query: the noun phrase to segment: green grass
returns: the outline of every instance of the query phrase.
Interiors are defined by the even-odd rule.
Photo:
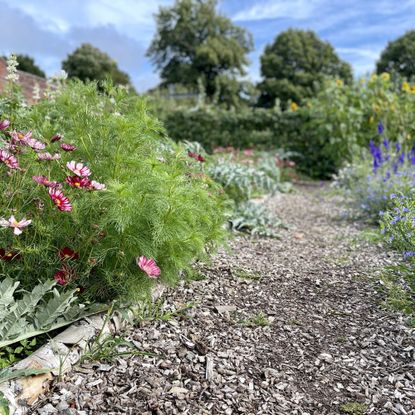
[[[340,406],[340,409],[343,413],[353,415],[364,415],[368,408],[369,407],[365,404],[360,403],[356,402],[350,402]]]
[[[237,269],[232,272],[235,277],[246,280],[259,280],[261,279],[261,275],[259,273],[242,269]]]
[[[178,309],[173,310],[165,308],[164,300],[160,299],[153,303],[150,301],[144,302],[140,308],[136,313],[135,317],[138,322],[145,321],[167,321],[171,320],[175,318],[189,318],[187,315],[187,311],[192,308],[197,304],[190,302],[186,304],[182,307]]]
[[[256,327],[264,327],[269,326],[270,323],[267,316],[264,313],[260,312],[257,314],[253,315],[247,319],[243,320],[241,324],[244,326],[253,328]]]

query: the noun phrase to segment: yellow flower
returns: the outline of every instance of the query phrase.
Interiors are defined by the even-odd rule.
[[[413,85],[410,89],[410,93],[413,94],[415,93],[415,85]]]
[[[374,104],[373,106],[373,110],[376,114],[377,113],[380,111],[380,107],[378,105]]]
[[[383,81],[388,82],[390,79],[390,74],[386,72],[383,72],[380,76],[380,77],[382,80]]]
[[[372,124],[374,123],[374,118],[372,115],[369,119],[369,123]]]
[[[374,74],[372,75],[370,80],[373,82],[377,81],[378,77],[376,74]]]
[[[290,110],[294,112],[299,108],[297,104],[294,102],[293,101],[290,105]]]
[[[411,88],[409,83],[405,81],[406,82],[403,82],[402,86],[402,90],[406,92],[410,92]]]
[[[343,80],[339,79],[337,79],[336,82],[336,84],[338,87],[342,87],[343,85]]]

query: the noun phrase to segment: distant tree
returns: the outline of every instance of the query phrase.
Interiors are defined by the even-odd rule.
[[[259,100],[259,106],[272,107],[276,99],[278,97],[284,106],[289,99],[299,104],[304,98],[312,96],[318,91],[325,76],[332,76],[348,82],[352,80],[352,71],[350,65],[339,58],[330,43],[320,40],[314,32],[294,29],[290,29],[279,34],[271,45],[266,46],[265,50],[261,57],[261,73],[264,79],[258,86],[261,93]]]
[[[205,87],[207,96],[211,98],[215,95],[217,83],[216,79],[220,76],[228,76],[231,83],[238,74],[243,76],[248,60],[246,54],[251,51],[253,46],[252,36],[244,29],[233,24],[230,19],[216,12],[217,0],[177,0],[172,7],[161,7],[157,16],[157,30],[149,48],[147,54],[161,73],[163,84],[180,84],[196,90],[200,77]]]
[[[378,74],[384,72],[397,73],[409,79],[415,75],[415,29],[406,33],[394,41],[388,43],[386,47],[381,54],[379,61],[377,63],[376,70]]]
[[[46,76],[45,72],[36,64],[33,58],[27,55],[19,54],[17,54],[16,57],[18,64],[18,70],[20,70],[26,72],[45,78]],[[7,56],[2,58],[7,59]]]
[[[130,84],[130,79],[128,74],[120,70],[116,62],[107,54],[89,44],[83,44],[65,59],[62,63],[62,68],[68,73],[68,77],[77,78],[83,81],[92,80],[100,81],[104,80],[109,76],[115,84],[128,85]]]

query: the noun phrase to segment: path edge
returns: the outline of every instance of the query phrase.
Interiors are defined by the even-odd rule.
[[[12,370],[32,368],[37,369],[51,369],[46,373],[28,377],[19,377],[0,384],[0,391],[9,403],[9,415],[20,415],[27,414],[32,405],[36,403],[40,395],[44,394],[49,388],[50,383],[58,377],[68,373],[73,367],[77,365],[82,357],[86,353],[88,345],[92,339],[99,335],[103,339],[130,326],[134,318],[135,312],[140,308],[140,304],[122,310],[122,312],[115,311],[109,320],[107,312],[102,312],[82,319],[73,323],[43,346],[26,358],[11,366]],[[159,284],[152,288],[151,296],[153,302],[161,297],[167,288],[165,285]]]

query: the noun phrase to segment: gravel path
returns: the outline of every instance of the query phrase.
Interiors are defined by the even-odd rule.
[[[317,188],[303,187],[293,194],[275,196],[269,204],[290,228],[281,232],[281,239],[254,239],[239,237],[232,242],[232,250],[217,256],[212,264],[201,269],[204,279],[183,284],[177,289],[168,293],[163,306],[165,320],[146,321],[128,335],[141,351],[152,352],[153,356],[119,359],[113,364],[84,365],[57,385],[35,414],[134,414],[147,415],[170,414],[317,414],[415,414],[415,332],[407,328],[399,315],[382,309],[377,277],[382,267],[394,260],[377,245],[367,243],[361,236],[362,225],[341,219],[342,203]]]

